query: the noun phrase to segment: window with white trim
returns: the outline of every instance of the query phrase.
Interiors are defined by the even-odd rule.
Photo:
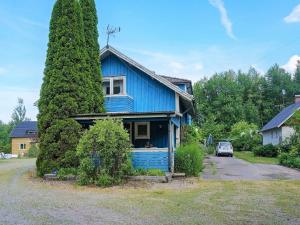
[[[150,122],[136,122],[135,125],[135,139],[150,139]]]
[[[25,150],[26,148],[26,144],[22,144],[24,143],[20,144],[19,145],[19,149],[21,150]]]
[[[103,80],[103,91],[104,95],[108,96],[119,95],[126,95],[126,77],[124,76],[121,76],[117,77],[105,77]]]

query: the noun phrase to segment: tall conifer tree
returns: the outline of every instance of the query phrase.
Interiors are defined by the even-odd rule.
[[[80,113],[88,113],[93,111],[93,88],[88,66],[87,61],[87,54],[85,46],[85,42],[81,9],[78,0],[57,0],[54,6],[51,19],[47,57],[45,66],[43,82],[40,94],[39,107],[38,123],[40,142],[40,153],[37,162],[38,175],[41,175],[54,169],[61,167],[76,166],[77,162],[75,154],[75,150],[79,137],[80,125],[75,121],[68,118],[72,115]]]
[[[98,41],[99,36],[97,27],[98,23],[97,13],[95,4],[95,0],[80,0],[80,4],[82,9],[84,29],[85,38],[88,57],[87,63],[90,68],[90,73],[92,78],[93,84],[93,93],[94,101],[93,112],[104,112],[103,101],[102,80],[100,64],[100,49]]]

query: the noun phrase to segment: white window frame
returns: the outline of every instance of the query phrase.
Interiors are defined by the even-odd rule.
[[[136,122],[135,125],[135,139],[150,139],[150,122]],[[145,135],[139,135],[138,132],[138,126],[140,125],[146,125],[147,127],[147,134]]]
[[[109,81],[110,87],[110,94],[108,95],[104,95],[107,97],[118,96],[122,96],[127,95],[126,86],[126,76],[116,76],[112,77],[105,77],[103,78],[103,82],[105,81]],[[119,94],[113,94],[113,81],[115,80],[123,80],[123,93]]]

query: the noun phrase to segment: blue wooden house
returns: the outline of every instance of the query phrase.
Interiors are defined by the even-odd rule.
[[[181,135],[181,126],[191,124],[191,119],[194,114],[193,94],[191,81],[188,80],[158,75],[138,63],[120,52],[111,46],[107,46],[101,50],[101,61],[103,80],[103,90],[105,97],[105,101],[106,113],[77,115],[75,119],[82,124],[87,126],[93,123],[94,120],[101,119],[108,117],[123,119],[124,127],[128,130],[133,147],[132,152],[132,163],[135,168],[157,168],[166,171],[173,171],[174,165],[174,152],[176,148],[180,143]]]

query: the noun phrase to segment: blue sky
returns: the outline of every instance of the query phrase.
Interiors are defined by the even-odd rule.
[[[227,0],[121,0],[96,0],[99,20],[100,43],[102,47],[106,44],[105,28],[108,24],[121,27],[121,32],[111,39],[110,44],[157,73],[188,78],[194,81],[210,76],[214,73],[229,69],[240,70],[247,70],[251,65],[263,74],[275,62],[292,72],[296,62],[300,57],[300,0],[255,0],[249,1]],[[42,80],[48,40],[48,29],[51,12],[55,0],[9,0],[11,1],[0,1],[0,120],[8,122],[12,111],[17,101],[17,97],[23,97],[27,110],[27,116],[36,120],[37,109],[32,105],[39,97],[39,90]]]

